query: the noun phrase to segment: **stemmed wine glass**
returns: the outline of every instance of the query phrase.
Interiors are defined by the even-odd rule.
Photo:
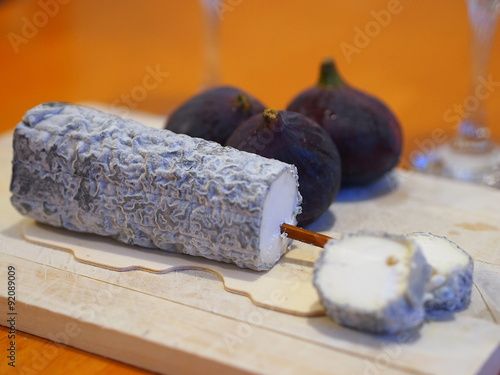
[[[469,106],[468,111],[464,114],[453,139],[449,142],[437,147],[431,153],[418,155],[412,162],[414,169],[420,171],[432,174],[445,176],[500,188],[500,146],[492,141],[487,123],[487,115],[484,104],[485,97],[479,97],[480,88],[487,80],[487,68],[500,7],[500,0],[467,0],[468,13],[472,31],[472,40],[471,51],[472,55],[471,78],[471,98],[475,98],[473,105]]]
[[[219,85],[221,80],[220,65],[220,19],[219,12],[220,0],[200,0],[202,7],[204,19],[204,68],[202,80],[201,89],[205,89]]]

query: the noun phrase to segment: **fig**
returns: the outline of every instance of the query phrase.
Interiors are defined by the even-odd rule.
[[[299,178],[299,191],[303,198],[302,211],[297,217],[297,225],[303,226],[311,223],[327,210],[336,197],[340,187],[341,169],[340,158],[336,146],[326,132],[316,123],[310,119],[298,113],[273,109],[266,109],[260,114],[255,115],[243,123],[235,130],[226,143],[226,146],[230,146],[240,150],[255,153],[264,157],[276,159],[296,166]]]
[[[342,166],[342,186],[355,185],[366,185],[376,180],[395,167],[398,163],[401,155],[402,143],[402,134],[400,125],[395,116],[387,106],[375,97],[356,89],[345,83],[338,73],[333,60],[329,58],[324,60],[321,66],[319,81],[317,85],[303,91],[294,98],[286,109],[306,115],[323,127],[337,146],[340,155]]]
[[[263,111],[266,108],[260,102],[249,94],[235,87],[229,86],[219,86],[205,91],[189,99],[177,108],[167,120],[165,127],[173,132],[178,133],[187,134],[191,136],[217,142],[223,145],[232,133],[240,123],[252,116]]]

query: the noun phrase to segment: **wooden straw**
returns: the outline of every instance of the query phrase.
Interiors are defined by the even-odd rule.
[[[332,237],[327,236],[322,234],[311,231],[284,223],[281,226],[281,233],[286,233],[289,238],[316,246],[320,247],[324,247],[324,246]]]

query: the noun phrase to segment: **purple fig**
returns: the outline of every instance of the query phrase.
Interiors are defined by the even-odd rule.
[[[221,86],[203,92],[189,99],[174,111],[168,119],[165,127],[170,130],[176,133],[180,133],[217,142],[223,145],[239,124],[253,115],[257,113],[261,113],[265,108],[257,99],[237,88],[229,86]]]
[[[379,100],[350,86],[342,80],[337,71],[332,59],[327,59],[322,63],[319,81],[317,85],[302,92],[288,105],[287,110],[301,113],[311,118],[323,127],[331,137],[338,149],[342,164],[342,185],[366,185],[376,180],[395,167],[399,162],[402,146],[402,135],[400,126],[397,119],[388,107]]]
[[[337,195],[340,185],[341,168],[339,155],[336,147],[326,132],[315,122],[301,114],[273,109],[266,109],[263,113],[255,115],[240,125],[226,142],[226,146],[231,146],[240,150],[255,153],[262,156],[279,160],[296,166],[299,178],[299,191],[303,197],[302,212],[297,218],[299,227],[311,223],[327,210]]]

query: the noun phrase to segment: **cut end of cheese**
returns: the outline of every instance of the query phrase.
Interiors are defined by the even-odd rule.
[[[296,224],[296,217],[300,210],[301,195],[298,191],[298,185],[296,173],[290,169],[283,172],[271,185],[263,206],[259,245],[260,251],[260,259],[263,264],[275,264],[287,249],[290,242],[286,235],[281,234],[281,225],[284,223],[294,225]]]
[[[426,286],[425,304],[426,310],[445,310],[454,311],[463,309],[470,303],[473,277],[473,261],[469,254],[468,254],[456,244],[444,237],[437,236],[430,233],[418,233],[410,233],[407,237],[415,241],[422,250],[423,254],[431,268],[431,276],[429,281]]]
[[[426,280],[429,275],[429,269],[417,245],[403,236],[399,236],[376,232],[358,232],[360,233],[344,235],[340,240],[332,240],[327,243],[321,256],[315,266],[314,282],[326,311],[331,318],[341,324],[358,329],[376,333],[395,333],[402,330],[414,328],[422,324],[425,315],[423,307],[424,285],[422,279]]]

